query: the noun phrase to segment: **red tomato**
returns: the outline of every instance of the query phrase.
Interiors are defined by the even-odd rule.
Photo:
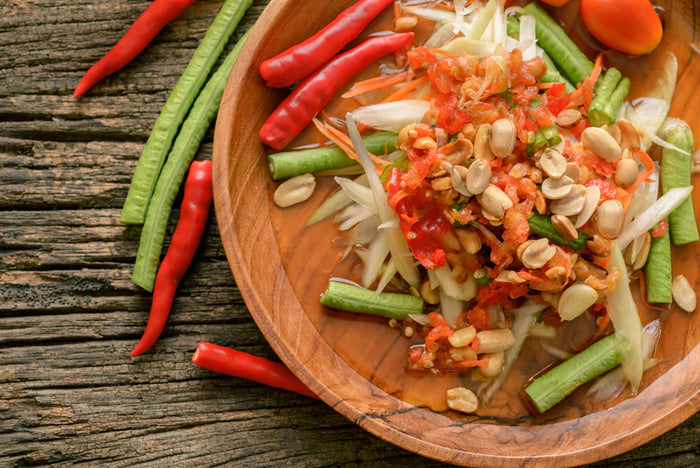
[[[581,14],[588,31],[599,41],[609,47],[628,54],[637,55],[647,54],[656,48],[661,40],[663,32],[661,22],[649,0],[581,0]]]

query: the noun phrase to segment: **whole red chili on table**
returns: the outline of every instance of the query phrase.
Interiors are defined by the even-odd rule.
[[[267,87],[288,87],[307,76],[335,55],[354,38],[394,0],[362,0],[343,11],[330,23],[311,37],[302,42],[263,62],[260,67],[260,74],[265,79]]]
[[[262,142],[275,149],[280,150],[292,141],[330,101],[335,93],[352,78],[381,57],[394,52],[409,44],[413,39],[414,33],[402,33],[370,38],[358,46],[334,58],[315,73],[300,83],[266,120],[259,133]]]
[[[243,352],[205,342],[200,342],[192,358],[192,362],[201,367],[219,373],[250,380],[274,387],[294,392],[317,399],[318,397],[307,387],[283,364],[275,362]]]
[[[109,52],[86,72],[74,91],[74,97],[80,96],[105,77],[121,69],[134,59],[153,39],[165,26],[175,19],[190,5],[197,0],[154,0],[151,4],[137,19],[125,34]]]
[[[169,247],[156,276],[150,313],[144,334],[139,342],[129,355],[133,357],[140,355],[151,347],[159,337],[166,323],[177,288],[189,266],[198,247],[206,225],[212,200],[212,161],[195,161],[191,164],[185,184],[183,201],[181,207],[179,219]]]

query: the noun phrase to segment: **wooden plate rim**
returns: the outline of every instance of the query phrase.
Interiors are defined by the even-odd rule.
[[[236,164],[231,156],[231,116],[221,111],[217,118],[213,150],[214,201],[220,235],[228,261],[238,286],[255,322],[281,360],[328,405],[370,433],[409,451],[439,460],[467,466],[519,466],[555,463],[569,465],[600,460],[632,449],[666,432],[696,413],[700,408],[700,382],[686,382],[696,390],[677,388],[684,376],[697,374],[700,366],[700,346],[696,346],[686,357],[634,399],[626,400],[603,415],[599,412],[574,420],[528,427],[485,424],[462,424],[451,420],[448,433],[456,430],[473,438],[477,436],[494,436],[506,429],[510,437],[519,443],[503,446],[503,453],[483,453],[472,447],[449,447],[439,443],[444,434],[439,430],[418,435],[409,433],[402,423],[410,413],[419,413],[419,421],[435,422],[444,416],[402,402],[358,375],[320,336],[311,350],[295,340],[301,333],[319,334],[303,311],[284,272],[271,224],[260,211],[251,217],[235,204],[232,195],[234,182],[245,183],[246,187],[260,188],[260,180],[256,185],[255,175],[266,173],[265,162],[257,161],[247,173],[246,181],[234,181],[233,175]],[[654,404],[658,393],[672,398],[677,390],[673,403],[663,414],[647,419],[635,429],[624,434],[605,438],[595,445],[577,448],[575,444],[569,446],[569,451],[532,454],[511,451],[529,444],[526,440],[535,440],[570,431],[577,426],[600,425],[594,419],[613,424],[628,408],[641,404]],[[222,99],[221,109],[236,109],[251,72],[250,67],[266,38],[267,29],[280,21],[294,0],[278,0],[268,5],[260,17],[233,70]],[[246,261],[251,248],[265,248],[269,256],[263,264],[269,277],[274,279],[273,291],[282,295],[273,298],[254,281]],[[283,303],[294,308],[285,313],[298,317],[297,328],[284,334],[277,329],[280,317],[276,309]],[[236,215],[245,216],[237,220],[240,225],[259,227],[262,231],[254,238],[241,238],[234,222]],[[314,365],[320,357],[339,366],[331,378],[322,375]],[[390,407],[391,411],[377,413],[361,409],[371,400],[381,403],[378,407]],[[256,193],[253,199],[269,203],[267,183],[263,183],[265,193]],[[342,388],[353,388],[353,402],[347,400]],[[677,385],[664,387],[662,382],[669,379]],[[555,439],[550,439],[549,446],[556,449]],[[341,383],[335,373],[347,380]],[[265,211],[270,206],[261,205]]]

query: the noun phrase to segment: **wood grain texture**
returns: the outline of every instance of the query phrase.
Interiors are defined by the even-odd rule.
[[[254,466],[438,466],[442,465],[398,448],[367,433],[323,403],[242,380],[218,376],[192,365],[190,359],[199,339],[214,342],[273,359],[277,358],[250,316],[229,270],[215,222],[211,222],[194,262],[180,288],[165,332],[152,351],[135,360],[128,356],[146,322],[150,297],[129,282],[140,229],[121,225],[118,218],[132,172],[156,116],[221,4],[221,0],[199,0],[171,25],[134,62],[90,91],[86,97],[75,101],[70,94],[84,71],[110,49],[150,2],[146,0],[7,0],[0,2],[0,338],[0,465],[198,466],[207,465]],[[700,415],[638,449],[599,465],[686,467],[699,464]],[[257,0],[236,35],[254,22],[267,2]],[[196,157],[211,157],[211,133]],[[174,209],[168,233],[173,231],[178,209]]]

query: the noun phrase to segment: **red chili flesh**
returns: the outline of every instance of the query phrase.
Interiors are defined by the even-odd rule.
[[[259,134],[261,141],[276,150],[281,150],[295,138],[330,101],[335,93],[352,78],[378,59],[386,55],[397,51],[411,42],[414,36],[413,32],[370,38],[358,46],[336,57],[312,75],[299,84],[268,118],[262,127]]]
[[[87,71],[74,90],[74,97],[80,96],[105,77],[121,69],[133,60],[153,39],[164,27],[175,19],[190,5],[197,0],[154,0],[110,51]]]
[[[393,0],[362,0],[343,11],[329,24],[308,39],[263,62],[260,67],[260,73],[268,87],[288,87],[306,77],[334,56],[353,39],[359,35],[361,31],[389,5],[393,3]]]
[[[205,342],[199,342],[198,347],[192,358],[192,362],[201,367],[212,371],[257,382],[266,385],[294,392],[317,399],[319,398],[295,376],[287,367],[282,364],[229,348]]]
[[[133,357],[140,355],[151,347],[159,337],[166,323],[177,288],[189,266],[199,245],[207,222],[212,200],[212,161],[194,161],[191,165],[185,184],[183,201],[181,207],[179,219],[169,247],[156,276],[150,313],[142,338],[130,354]]]

